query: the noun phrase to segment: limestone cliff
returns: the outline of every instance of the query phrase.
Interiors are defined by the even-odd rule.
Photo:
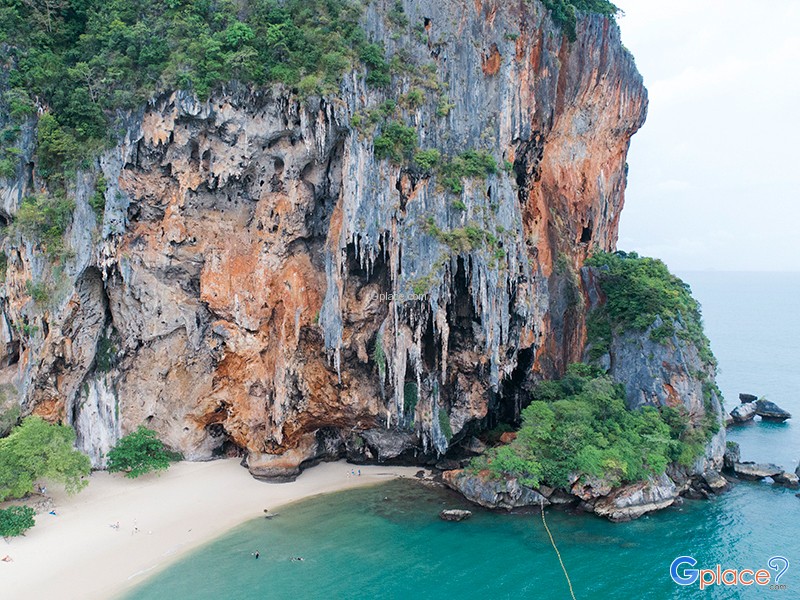
[[[624,197],[628,143],[645,119],[647,100],[642,80],[611,18],[580,15],[575,43],[568,42],[542,5],[517,0],[402,2],[410,26],[398,32],[386,16],[393,3],[383,0],[368,5],[362,23],[369,37],[385,42],[387,55],[415,67],[394,75],[390,92],[368,88],[360,71],[347,76],[337,97],[303,98],[280,86],[255,90],[232,84],[203,101],[185,91],[162,95],[134,114],[121,115],[125,135],[68,186],[76,208],[65,239],[71,254],[55,266],[36,243],[18,235],[6,237],[7,269],[0,322],[2,382],[15,385],[24,411],[70,422],[97,466],[114,439],[144,422],[191,461],[241,451],[255,476],[284,478],[296,475],[302,463],[343,454],[356,461],[425,460],[438,456],[471,432],[517,416],[530,382],[558,375],[584,352],[586,305],[578,272],[592,246],[613,251]],[[464,178],[457,190],[443,182],[441,173],[377,158],[373,145],[387,122],[364,126],[365,117],[390,98],[399,100],[392,119],[414,129],[418,146],[451,158],[473,149],[491,154],[503,168],[482,177]],[[18,175],[0,182],[3,221],[11,223],[23,198],[44,189],[35,152],[35,119],[30,119],[20,134]],[[99,221],[88,203],[97,188],[104,194],[105,210]]]

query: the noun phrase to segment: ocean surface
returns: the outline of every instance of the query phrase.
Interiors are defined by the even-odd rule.
[[[396,481],[378,486],[318,497],[281,509],[279,518],[248,522],[143,583],[125,598],[141,600],[268,599],[486,599],[505,598],[570,599],[569,588],[538,514],[509,515],[477,510],[455,494],[411,481]],[[764,483],[739,483],[728,493],[709,501],[691,501],[629,523],[614,524],[589,515],[574,515],[551,509],[545,513],[579,599],[764,598],[800,598],[800,501],[793,492]],[[800,324],[797,309],[800,292],[800,274],[683,273],[703,305],[708,334],[720,363],[719,383],[731,408],[736,405],[739,391],[765,396],[794,413],[796,422],[779,425],[756,422],[729,431],[729,438],[741,443],[743,459],[775,462],[793,471],[800,456]],[[790,564],[778,583],[787,589],[771,590],[767,587],[678,587],[669,576],[670,563],[682,554],[696,558],[697,568],[762,569],[773,555],[785,556]],[[460,523],[444,523],[436,515],[444,507],[473,509],[473,519]]]

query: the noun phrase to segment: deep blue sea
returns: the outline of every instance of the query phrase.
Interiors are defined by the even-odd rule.
[[[396,481],[374,487],[318,497],[282,509],[279,519],[250,521],[150,579],[125,598],[141,600],[282,599],[496,599],[504,598],[569,599],[569,589],[539,515],[506,515],[477,510],[454,494],[410,481]],[[730,492],[709,501],[691,501],[630,523],[613,524],[595,517],[547,510],[547,517],[579,599],[800,598],[800,500],[794,492],[766,484],[740,483]],[[730,431],[730,439],[740,442],[744,459],[775,462],[793,471],[800,454],[800,319],[796,310],[800,296],[800,274],[683,273],[703,305],[708,334],[721,367],[719,382],[730,408],[736,404],[739,391],[765,396],[797,415],[795,422],[779,425],[756,422]],[[783,555],[791,564],[779,581],[786,589],[753,586],[721,587],[678,586],[669,578],[669,563],[682,554],[696,558],[698,568],[765,569],[770,556]],[[436,516],[443,507],[470,507],[475,513],[472,519],[461,523],[444,523]],[[256,549],[262,554],[258,561],[250,555]]]

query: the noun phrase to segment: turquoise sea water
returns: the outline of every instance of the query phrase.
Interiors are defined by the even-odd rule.
[[[566,582],[538,515],[506,515],[477,510],[454,494],[412,481],[396,481],[379,486],[318,497],[284,508],[277,519],[251,521],[147,581],[126,598],[141,600],[361,598],[405,599],[570,598]],[[684,598],[800,598],[800,525],[797,519],[800,503],[794,492],[762,484],[739,484],[729,493],[709,501],[691,501],[630,523],[614,524],[594,517],[548,510],[547,517],[569,571],[577,598],[679,599]],[[741,390],[767,396],[800,417],[800,324],[793,305],[800,294],[800,275],[706,274],[683,274],[704,305],[708,330],[722,367],[720,383],[732,406]],[[697,585],[680,589],[669,577],[668,568],[674,557],[693,555],[701,568],[765,568],[769,557],[782,554],[792,563],[780,581],[788,589],[775,591],[753,587],[698,589]],[[793,469],[799,456],[798,426],[755,424],[732,431],[730,437],[741,443],[744,457],[777,462]],[[444,523],[436,516],[442,508],[471,507],[474,517],[462,523]],[[258,561],[250,555],[256,549],[262,554]]]

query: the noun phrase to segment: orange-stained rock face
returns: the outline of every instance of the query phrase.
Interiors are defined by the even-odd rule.
[[[387,19],[367,10],[364,27],[417,65],[432,64],[426,81],[404,74],[384,93],[366,87],[361,76],[347,77],[337,98],[300,101],[281,88],[254,91],[231,86],[203,102],[183,92],[163,96],[129,119],[126,137],[99,162],[108,185],[104,225],[100,230],[87,203],[96,173],[82,174],[76,193],[77,212],[69,238],[76,254],[47,312],[30,301],[27,279],[53,276],[32,246],[11,257],[3,308],[10,324],[28,323],[28,334],[1,331],[27,409],[78,424],[100,419],[103,435],[79,428],[79,441],[98,463],[113,438],[144,423],[190,460],[237,452],[247,454],[251,472],[262,477],[291,477],[308,461],[345,454],[355,460],[419,460],[437,457],[472,427],[516,419],[532,381],[559,373],[582,353],[585,306],[577,271],[591,247],[614,248],[625,185],[625,159],[630,138],[643,123],[647,103],[642,81],[612,22],[602,17],[580,17],[577,42],[568,44],[541,6],[509,1],[408,3],[408,19],[426,23],[427,44],[391,36]],[[460,181],[461,191],[453,192],[432,172],[376,159],[372,142],[382,126],[360,131],[350,124],[398,90],[421,89],[422,106],[400,108],[393,118],[416,130],[420,149],[438,149],[445,163],[468,150],[487,152],[498,165],[495,173]]]
[[[482,64],[482,69],[485,75],[490,76],[497,74],[500,69],[502,57],[496,44],[492,44],[491,48],[484,56]]]

